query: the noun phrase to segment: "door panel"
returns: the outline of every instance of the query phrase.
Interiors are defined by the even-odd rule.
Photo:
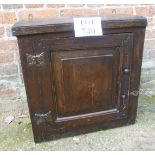
[[[48,68],[50,75],[44,77],[44,82],[38,83],[40,88],[38,95],[46,91],[46,87],[40,85],[40,84],[51,85],[51,94],[47,93],[52,97],[48,100],[49,110],[44,111],[41,113],[46,113],[51,110],[52,122],[50,125],[44,127],[54,133],[59,129],[65,130],[73,127],[84,126],[97,123],[103,123],[112,120],[125,119],[128,115],[128,98],[130,83],[130,73],[124,73],[124,69],[130,69],[132,55],[131,55],[133,36],[131,33],[119,34],[105,35],[101,37],[67,38],[46,39],[34,40],[34,48],[37,54],[44,52],[46,56],[48,52],[51,55],[50,64],[39,67],[38,72],[44,73],[43,69],[50,65]],[[42,100],[42,107],[47,107],[47,100]],[[46,78],[51,80],[50,82],[45,80]],[[41,82],[41,77],[37,77]],[[41,111],[43,108],[38,111]]]
[[[116,108],[117,102],[113,98],[113,96],[118,96],[116,89],[118,81],[118,72],[120,67],[120,53],[117,47],[111,49],[89,50],[75,51],[67,52],[53,53],[52,57],[53,57],[54,68],[55,82],[57,83],[56,92],[56,96],[58,96],[56,104],[57,106],[58,117],[72,116],[81,114],[85,114],[95,112],[108,110]],[[76,53],[73,55],[72,57],[72,53]],[[117,79],[114,81],[114,77]],[[118,70],[115,70],[116,67]]]

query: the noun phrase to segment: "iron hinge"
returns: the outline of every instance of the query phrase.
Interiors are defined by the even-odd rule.
[[[130,91],[130,95],[135,96],[135,97],[139,95],[139,91],[135,90],[131,92]]]
[[[35,120],[37,124],[38,125],[42,123],[48,123],[52,122],[52,117],[51,113],[53,112],[50,111],[46,113],[35,113]]]
[[[26,57],[27,65],[30,66],[43,66],[44,65],[46,61],[45,60],[45,54],[43,51],[42,53],[33,55],[26,53]]]

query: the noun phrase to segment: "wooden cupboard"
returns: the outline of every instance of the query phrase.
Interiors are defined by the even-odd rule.
[[[15,24],[12,28],[13,35],[17,36],[20,56],[29,109],[34,137],[35,142],[51,139],[55,136],[58,136],[68,132],[84,133],[92,130],[93,129],[115,127],[135,123],[137,108],[140,77],[142,58],[145,30],[147,22],[145,17],[137,16],[115,16],[106,16],[102,17],[102,26],[103,34],[102,36],[80,37],[74,37],[73,18],[67,18],[48,19],[29,21],[22,21]]]

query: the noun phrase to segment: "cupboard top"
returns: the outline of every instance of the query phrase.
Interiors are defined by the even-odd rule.
[[[60,18],[42,19],[38,19],[26,21],[20,21],[15,24],[12,28],[12,32],[14,36],[24,35],[35,34],[45,33],[58,32],[63,32],[72,31],[74,30],[73,25],[73,18],[71,17],[58,17]],[[145,17],[141,16],[136,16],[118,15],[111,15],[109,16],[103,16],[101,17],[102,23],[102,27],[105,28],[120,28],[137,27],[146,27],[147,23],[147,21]]]

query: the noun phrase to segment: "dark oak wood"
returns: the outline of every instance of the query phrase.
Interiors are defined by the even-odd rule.
[[[42,33],[57,32],[67,32],[72,31],[74,30],[73,25],[73,18],[63,17],[59,18],[53,19],[55,18],[49,19],[50,18],[42,20],[40,19],[37,20],[21,21],[15,24],[12,29],[13,35],[17,35],[36,34]],[[103,28],[114,28],[137,27],[145,27],[147,24],[147,19],[141,16],[136,16],[118,15],[107,15],[102,17],[102,24]]]
[[[53,136],[57,136],[72,132],[84,133],[90,131],[94,128],[106,128],[119,126],[135,123],[137,108],[140,76],[145,29],[147,23],[146,18],[137,16],[110,16],[102,17],[102,23],[103,35],[96,37],[85,37],[75,38],[73,28],[73,18],[68,18],[27,22],[20,22],[12,27],[13,34],[17,36],[21,62],[28,102],[35,142],[46,140],[53,139]]]

